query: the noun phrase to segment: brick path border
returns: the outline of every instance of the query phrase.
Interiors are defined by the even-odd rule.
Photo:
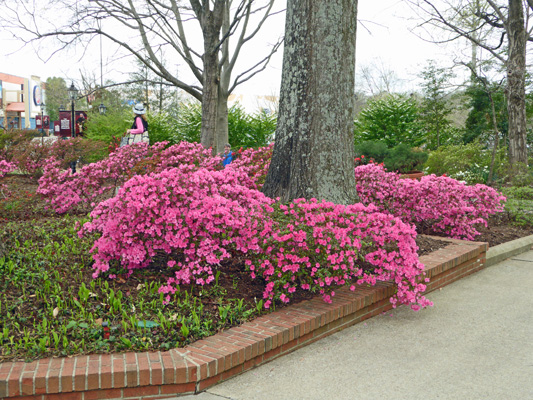
[[[391,309],[389,298],[395,293],[392,283],[382,282],[373,287],[359,287],[353,292],[345,288],[337,291],[332,304],[327,304],[319,297],[293,305],[207,338],[198,341],[186,347],[163,352],[108,354],[44,359],[28,363],[20,362],[9,362],[0,364],[0,399],[33,400],[163,399],[202,391],[215,384],[354,324]],[[488,247],[486,243],[462,241],[438,237],[437,239],[451,242],[448,246],[420,258],[430,279],[427,292],[432,291],[484,268]]]

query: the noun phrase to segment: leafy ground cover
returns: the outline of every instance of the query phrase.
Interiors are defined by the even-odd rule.
[[[0,274],[4,279],[0,283],[0,361],[131,350],[139,351],[171,348],[181,346],[285,305],[285,297],[265,297],[265,288],[272,276],[265,261],[256,265],[257,279],[252,279],[245,255],[234,247],[220,248],[231,253],[231,257],[220,257],[218,268],[211,271],[212,282],[208,285],[181,282],[169,291],[161,292],[160,288],[176,277],[176,271],[168,266],[169,258],[177,256],[174,250],[155,252],[149,263],[139,268],[127,268],[116,261],[114,250],[101,253],[112,269],[94,279],[94,260],[89,251],[105,231],[88,229],[82,237],[77,233],[88,220],[88,206],[110,197],[111,189],[99,192],[98,188],[105,186],[111,188],[117,183],[124,186],[116,200],[101,206],[98,216],[112,209],[117,200],[132,205],[136,187],[150,193],[156,186],[162,195],[177,193],[170,191],[164,174],[127,183],[119,168],[160,171],[158,160],[184,156],[184,149],[161,149],[146,154],[141,151],[130,153],[126,158],[131,161],[136,153],[143,164],[124,167],[124,155],[114,164],[107,161],[92,167],[92,175],[80,171],[77,179],[64,174],[56,164],[51,163],[43,178],[51,180],[48,188],[57,184],[52,200],[63,194],[65,201],[51,204],[60,209],[69,204],[68,214],[59,215],[45,202],[46,194],[37,194],[37,181],[29,175],[9,174],[2,180],[4,193],[10,193],[0,203]],[[280,260],[289,258],[282,248],[287,245],[305,247],[298,237],[290,234],[301,221],[311,221],[325,213],[335,222],[341,221],[344,211],[318,204],[302,203],[284,211],[288,222],[280,230],[272,230],[272,237],[277,237],[278,243],[270,243],[275,251],[268,254]],[[488,226],[478,225],[476,240],[487,241],[493,245],[533,233],[529,225],[516,227],[511,213],[506,212],[490,217]],[[260,182],[265,164],[257,153],[234,163],[241,163],[255,182]],[[319,293],[328,296],[328,292],[293,289],[290,278],[277,290],[291,296],[292,304]],[[444,243],[419,236],[416,240],[419,256],[440,247]],[[217,188],[215,196],[227,189],[226,198],[235,197],[234,187],[224,189],[224,182],[220,181],[208,190]],[[371,266],[358,260],[352,268],[365,276]],[[417,220],[419,232],[435,234],[430,225]],[[204,236],[218,245],[229,244],[227,235],[217,243],[217,237]],[[307,264],[303,256],[284,265],[290,270],[296,263]],[[340,277],[331,272],[323,278],[327,285]],[[95,172],[98,168],[116,173],[113,179]],[[324,239],[324,255],[328,254],[329,241],[338,239],[331,235]],[[201,157],[195,159],[193,169],[206,165]],[[378,228],[393,229],[399,222],[387,225],[382,221]],[[109,222],[120,217],[120,213],[109,213]],[[201,169],[202,176],[217,177],[216,171],[210,175]],[[88,202],[83,202],[77,194],[83,192]],[[98,175],[99,181],[83,180]],[[315,247],[303,250],[313,252],[321,246]],[[266,301],[271,301],[270,309],[265,309]],[[169,196],[166,201],[178,201]],[[231,203],[232,208],[243,205]],[[402,229],[392,232],[398,236]],[[250,162],[256,156],[258,163]],[[335,263],[329,254],[328,261]],[[282,275],[287,269],[276,273]],[[110,280],[110,271],[115,277]]]

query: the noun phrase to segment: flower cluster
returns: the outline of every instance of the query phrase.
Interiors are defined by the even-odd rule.
[[[2,178],[8,173],[16,169],[16,164],[5,160],[0,160],[0,179]],[[0,194],[2,194],[6,199],[9,194],[7,191],[7,186],[3,184],[0,184]]]
[[[487,218],[494,213],[503,211],[505,198],[495,190],[485,185],[479,184],[470,186],[449,177],[430,175],[422,177],[420,181],[408,179],[401,179],[399,174],[388,172],[381,165],[369,164],[356,167],[355,172],[359,197],[364,204],[373,204],[381,211],[395,215],[407,223],[429,225],[432,231],[436,233],[444,233],[453,238],[472,240],[480,233],[475,229],[475,225],[479,223],[487,225]]]
[[[159,172],[180,165],[187,165],[192,170],[199,168],[216,169],[220,163],[220,158],[211,156],[210,152],[199,144],[183,142],[179,144],[165,148],[167,142],[161,142],[151,146],[146,143],[139,143],[119,148],[105,159],[101,161],[83,166],[77,174],[72,174],[68,171],[63,170],[60,162],[54,158],[48,159],[44,169],[44,174],[39,180],[39,186],[37,190],[50,204],[57,213],[64,213],[70,211],[75,207],[93,207],[95,199],[112,195],[117,187],[122,185],[134,175],[142,175],[152,172]]]
[[[213,268],[231,256],[232,252],[246,253],[259,250],[259,239],[270,231],[270,222],[263,218],[273,201],[260,192],[242,185],[241,181],[248,180],[241,171],[235,170],[216,171],[203,168],[193,171],[185,164],[175,168],[167,169],[161,172],[135,176],[124,184],[116,196],[101,203],[91,212],[92,222],[86,223],[80,233],[99,232],[102,236],[95,242],[93,250],[95,277],[110,270],[110,263],[118,263],[127,270],[146,267],[157,254],[166,257],[168,266],[176,269],[175,275],[162,290],[166,293],[173,292],[175,284],[188,283],[204,284],[213,281]]]
[[[279,299],[284,302],[288,302],[292,293],[299,288],[319,293],[327,303],[335,295],[334,287],[350,284],[352,290],[356,289],[353,283],[374,285],[378,281],[394,280],[399,290],[391,300],[392,304],[410,304],[414,310],[432,304],[421,295],[425,290],[425,285],[421,283],[424,267],[418,260],[414,228],[405,224],[391,215],[380,213],[373,206],[365,207],[361,203],[347,206],[313,200],[298,199],[286,206],[278,204],[274,219],[274,229],[272,235],[264,239],[262,245],[263,252],[257,257],[248,258],[246,264],[253,277],[260,274],[267,283],[264,293],[265,307],[269,307],[272,299]]]
[[[274,145],[273,143],[268,146],[256,149],[251,148],[241,151],[240,149],[238,155],[235,159],[229,166],[234,169],[240,169],[246,173],[252,180],[257,187],[257,188],[261,188],[265,180],[271,160]]]

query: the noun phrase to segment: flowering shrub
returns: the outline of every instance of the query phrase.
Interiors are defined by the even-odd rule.
[[[239,150],[238,155],[230,165],[234,169],[240,169],[247,174],[258,188],[261,188],[265,180],[271,160],[274,143],[270,144],[270,145],[256,149],[250,148],[243,151]]]
[[[16,169],[16,164],[14,163],[9,162],[5,160],[0,160],[0,179],[2,178],[8,173]],[[3,184],[0,184],[0,195],[1,193],[5,199],[9,194],[9,192],[7,192],[7,186]]]
[[[163,256],[168,266],[175,269],[175,274],[160,291],[167,294],[167,302],[177,286],[183,283],[207,284],[214,280],[214,271],[222,261],[238,254],[246,255],[246,265],[253,278],[260,276],[267,282],[264,293],[267,309],[275,298],[287,303],[291,295],[298,288],[320,293],[327,302],[335,295],[333,287],[346,285],[353,279],[360,284],[374,284],[378,281],[393,279],[399,288],[391,303],[409,303],[416,309],[431,304],[421,295],[426,286],[418,282],[424,269],[417,259],[414,229],[392,216],[375,212],[375,208],[359,204],[347,206],[297,200],[288,206],[278,205],[275,212],[271,200],[245,183],[249,178],[242,170],[230,168],[220,171],[203,168],[193,171],[187,163],[178,167],[146,175],[137,175],[125,183],[116,196],[99,204],[91,214],[93,221],[85,224],[79,235],[97,231],[101,235],[92,249],[94,261],[94,277],[112,272],[111,267],[118,266],[129,270],[146,267],[157,256]]]
[[[486,225],[488,216],[497,212],[503,211],[503,204],[505,197],[486,185],[479,184],[472,186],[468,186],[454,179],[444,176],[439,177],[432,175],[422,177],[420,181],[400,178],[399,174],[386,172],[382,165],[373,164],[355,167],[355,173],[357,184],[357,190],[361,200],[365,204],[374,204],[380,211],[390,213],[409,223],[430,225],[433,231],[444,233],[451,237],[472,240],[480,233],[475,229],[475,224],[480,223]]]
[[[187,164],[192,169],[202,168],[215,169],[220,163],[220,159],[216,157],[211,157],[210,152],[199,144],[185,142],[166,148],[166,141],[150,146],[145,142],[119,148],[105,159],[98,162],[83,166],[79,172],[73,175],[68,171],[62,170],[61,165],[57,160],[51,159],[47,160],[43,175],[40,179],[37,191],[47,200],[55,211],[59,213],[65,213],[76,207],[89,206],[91,209],[96,198],[105,195],[109,196],[113,194],[115,189],[136,174],[146,174],[150,172],[159,172],[165,169],[182,164]]]
[[[213,268],[236,251],[243,253],[258,251],[260,238],[269,231],[270,222],[263,218],[272,201],[261,193],[240,184],[248,178],[237,170],[213,171],[203,168],[192,172],[189,165],[185,164],[178,167],[142,176],[138,175],[125,183],[116,196],[99,204],[91,214],[93,221],[85,224],[79,235],[95,231],[101,233],[92,250],[94,261],[95,277],[108,271],[112,262],[128,270],[145,267],[157,253],[168,257],[168,267],[176,267],[176,274],[161,291],[167,293],[175,291],[173,284],[188,283],[204,284],[213,281]]]
[[[392,304],[410,304],[415,310],[432,304],[420,294],[425,291],[425,285],[418,282],[423,275],[423,266],[418,260],[414,228],[403,223],[393,216],[377,212],[374,206],[365,207],[361,203],[347,206],[313,200],[298,199],[286,206],[278,204],[273,234],[262,241],[263,252],[258,257],[249,259],[245,262],[253,277],[260,274],[267,283],[264,293],[265,307],[269,307],[274,298],[289,303],[290,296],[299,288],[320,293],[326,302],[331,302],[331,297],[335,295],[334,287],[347,285],[352,281],[362,284],[374,285],[378,281],[394,280],[398,288],[396,295],[391,299]],[[355,285],[351,284],[351,289],[355,290]]]

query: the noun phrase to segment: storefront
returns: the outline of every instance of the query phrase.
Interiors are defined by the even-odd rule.
[[[0,128],[27,129],[32,129],[41,128],[36,125],[36,117],[42,115],[43,93],[44,95],[44,83],[36,76],[25,78],[3,73],[0,72]]]

